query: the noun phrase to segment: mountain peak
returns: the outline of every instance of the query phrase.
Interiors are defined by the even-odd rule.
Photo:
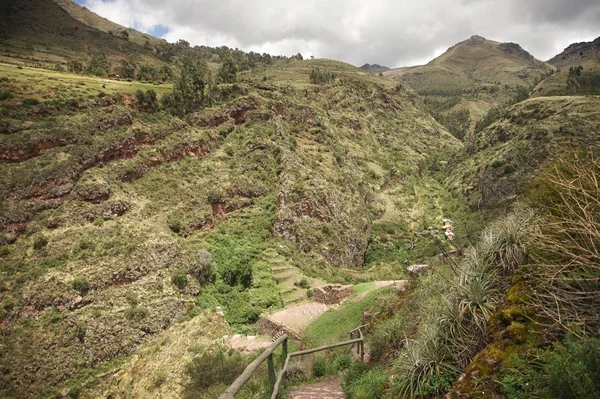
[[[475,43],[481,43],[486,41],[487,40],[483,37],[478,35],[472,35],[468,40],[468,42]]]

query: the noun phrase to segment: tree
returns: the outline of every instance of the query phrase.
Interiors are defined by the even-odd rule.
[[[125,59],[122,59],[116,69],[117,74],[121,77],[127,79],[135,79],[135,73],[137,66],[133,58],[129,57]]]
[[[205,90],[206,84],[210,79],[210,72],[205,62],[195,62],[186,58],[183,64],[181,74],[174,86],[171,111],[176,115],[183,116],[189,113],[202,109],[205,105]]]
[[[67,63],[67,68],[69,72],[79,74],[83,72],[83,65],[80,61],[74,60],[72,60]]]
[[[223,83],[235,83],[237,76],[237,68],[235,63],[232,57],[226,57],[218,71],[219,80]]]
[[[106,57],[106,54],[102,53],[96,53],[92,55],[92,58],[86,67],[85,71],[86,73],[98,76],[105,76],[109,74],[111,68],[109,62]]]

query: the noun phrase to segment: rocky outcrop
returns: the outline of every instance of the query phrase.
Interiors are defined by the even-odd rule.
[[[267,315],[262,314],[257,322],[258,332],[259,334],[266,335],[274,336],[282,331],[286,334],[292,339],[299,341],[301,338],[299,333],[291,328],[274,320]]]
[[[337,304],[341,302],[351,294],[354,288],[350,285],[331,284],[315,288],[313,292],[313,301],[326,304]]]

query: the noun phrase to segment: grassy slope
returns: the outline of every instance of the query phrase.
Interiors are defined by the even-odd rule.
[[[154,90],[161,95],[172,90],[172,84],[149,84],[136,81],[131,82],[51,71],[37,68],[23,67],[19,69],[14,65],[0,63],[0,76],[8,79],[3,82],[2,91],[11,93],[12,97],[1,104],[17,104],[27,98],[34,98],[41,100],[59,99],[90,96],[96,96],[100,93],[110,94],[123,93],[133,94],[138,90]]]
[[[591,42],[576,43],[569,46],[561,53],[549,60],[548,63],[562,70],[567,71],[571,67],[582,66],[586,69],[596,69],[600,68],[600,37]]]
[[[322,315],[310,324],[303,333],[305,341],[309,347],[315,347],[349,339],[348,338],[347,332],[359,326],[364,312],[375,312],[379,310],[378,300],[384,296],[389,292],[389,288],[383,288],[369,293],[365,297],[358,301],[353,301],[352,296],[350,297],[337,309],[330,310]]]
[[[505,111],[501,118],[480,133],[467,136],[465,140],[466,152],[456,164],[448,178],[448,185],[458,192],[470,192],[471,208],[501,209],[512,202],[531,181],[536,172],[549,160],[567,148],[597,146],[599,137],[597,133],[600,128],[600,99],[596,96],[558,96],[556,97],[536,97],[517,104]]]
[[[59,63],[63,64],[72,59],[87,61],[91,53],[96,52],[109,54],[112,61],[132,55],[139,63],[160,64],[151,52],[139,45],[120,37],[114,36],[86,25],[71,17],[68,13],[52,0],[25,0],[17,2],[9,0],[0,0],[0,7],[3,17],[0,21],[0,36],[2,40],[0,46],[3,54],[23,60],[52,65]]]
[[[143,33],[130,28],[125,27],[115,23],[94,13],[85,7],[83,7],[71,0],[52,0],[57,4],[72,16],[72,17],[86,25],[107,33],[111,33],[117,36],[125,37],[130,41],[139,45],[143,46],[148,42],[153,45],[164,43],[164,40]]]
[[[527,87],[531,86],[535,78],[551,71],[552,67],[536,59],[517,45],[509,43],[501,43],[474,36],[469,39],[459,43],[449,49],[445,53],[423,66],[396,69],[384,72],[384,75],[405,81],[421,95],[433,102],[443,102],[450,98],[458,99],[448,108],[440,106],[437,110],[445,115],[465,109],[469,111],[471,119],[471,131],[476,122],[491,108],[507,102],[514,94],[514,88],[519,85]]]
[[[273,249],[307,274],[337,281],[344,278],[335,266],[360,265],[377,211],[370,206],[390,176],[407,177],[416,173],[419,162],[432,157],[442,147],[450,154],[462,145],[414,105],[414,96],[395,82],[361,72],[346,64],[323,60],[283,63],[247,75],[245,84],[220,86],[224,104],[197,114],[184,121],[162,113],[146,114],[124,88],[107,81],[106,93],[125,91],[123,95],[93,96],[100,89],[98,80],[65,74],[55,74],[56,87],[35,77],[30,69],[5,69],[15,99],[1,102],[3,117],[0,152],[3,156],[0,215],[3,219],[0,300],[2,304],[2,349],[0,363],[12,365],[3,379],[2,396],[47,395],[65,385],[82,383],[82,374],[92,386],[96,380],[94,370],[113,359],[137,353],[138,346],[154,335],[208,307],[223,305],[229,320],[239,326],[251,313],[282,305],[269,266],[260,254]],[[198,298],[199,286],[190,275],[186,289],[180,290],[170,281],[176,270],[187,272],[198,248],[206,248],[214,255],[219,276],[224,267],[239,261],[251,264],[257,276],[250,290],[224,292],[224,284],[209,285]],[[309,85],[307,76],[313,67],[334,71],[338,79],[334,85]],[[32,106],[15,104],[24,97],[51,98],[69,96]],[[49,244],[33,248],[41,234]]]

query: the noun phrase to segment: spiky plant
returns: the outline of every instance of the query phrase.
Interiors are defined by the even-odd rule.
[[[406,397],[415,398],[441,394],[448,389],[450,384],[459,372],[449,348],[446,339],[436,324],[432,323],[422,326],[418,339],[412,340],[407,340],[404,350],[394,364],[392,386],[394,397]]]
[[[518,266],[524,264],[526,260],[526,244],[531,237],[532,231],[535,225],[531,211],[522,210],[507,217],[485,232],[478,249],[484,253],[487,260],[502,271],[508,273],[512,273],[516,270]]]

